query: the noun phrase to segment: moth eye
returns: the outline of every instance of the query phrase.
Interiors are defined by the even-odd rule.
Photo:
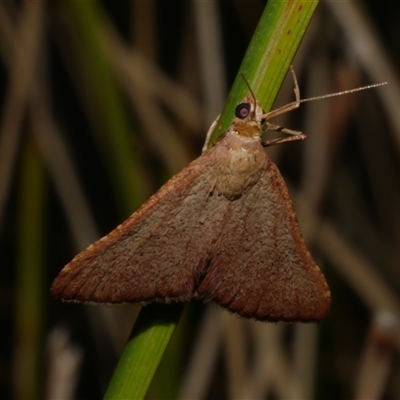
[[[249,103],[244,103],[240,104],[236,107],[235,112],[236,117],[241,118],[239,119],[244,119],[250,114],[250,110],[251,108]]]

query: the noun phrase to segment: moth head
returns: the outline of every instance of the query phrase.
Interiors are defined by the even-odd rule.
[[[263,118],[265,114],[260,105],[253,95],[246,95],[238,105],[235,110],[235,115],[237,120],[240,120],[247,123],[255,123],[259,128],[264,123]]]

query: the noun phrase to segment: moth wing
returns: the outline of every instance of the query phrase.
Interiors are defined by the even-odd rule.
[[[214,248],[214,252],[208,270],[197,291],[197,296],[206,300],[213,300],[230,311],[244,317],[268,321],[301,321],[306,322],[322,320],[329,311],[331,302],[329,288],[323,275],[309,253],[302,237],[286,185],[276,166],[268,159],[268,167],[256,185],[244,196],[231,202],[226,214],[222,233]]]
[[[190,164],[170,180],[132,215],[124,222],[109,234],[97,241],[79,254],[61,271],[52,284],[51,293],[56,297],[68,300],[106,303],[139,302],[155,300],[166,301],[172,300],[187,301],[192,298],[198,278],[206,264],[214,233],[221,222],[219,208],[226,207],[226,203],[217,201],[210,193],[213,189],[210,181],[205,175],[214,167],[215,159],[213,151],[209,151]],[[215,211],[214,216],[207,213],[209,209]]]

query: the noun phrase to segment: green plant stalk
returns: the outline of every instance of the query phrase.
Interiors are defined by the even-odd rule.
[[[293,1],[271,0],[267,5],[254,34],[240,68],[240,74],[237,75],[216,128],[211,136],[210,145],[230,126],[235,107],[245,95],[249,94],[249,90],[241,74],[243,74],[264,110],[268,112],[271,108],[308,26],[319,0],[306,1]]]
[[[265,111],[269,110],[273,103],[305,32],[317,4],[319,0],[290,1],[270,0],[267,5],[242,63],[240,71],[247,79]],[[159,362],[179,319],[179,310],[176,305],[158,305],[157,309],[150,310],[149,306],[142,310],[107,390],[105,398],[110,399],[143,399]],[[239,74],[235,81],[217,127],[212,137],[213,141],[226,130],[230,123],[234,114],[234,109],[238,103],[248,92],[248,88]]]
[[[19,185],[18,226],[18,247],[15,311],[15,336],[17,340],[15,347],[16,351],[14,361],[14,397],[22,399],[40,399],[40,389],[37,384],[42,381],[40,363],[41,349],[41,332],[44,325],[42,312],[43,312],[44,275],[43,266],[44,241],[45,235],[44,231],[45,173],[38,149],[30,139],[24,146],[22,156],[21,176]]]
[[[157,399],[161,398],[168,399],[173,399],[177,398],[179,393],[185,356],[185,344],[187,341],[186,335],[189,328],[190,320],[189,313],[193,311],[193,307],[184,307],[184,311],[182,315],[178,316],[179,320],[171,338],[159,363],[150,385],[146,393],[146,397],[150,399]],[[171,364],[173,364],[174,368],[171,368]]]
[[[138,317],[133,330],[117,366],[111,381],[103,399],[142,399],[145,395],[155,372],[171,336],[174,331],[183,310],[184,304],[180,303],[176,303],[167,305],[154,303],[146,307],[146,313],[141,312]]]

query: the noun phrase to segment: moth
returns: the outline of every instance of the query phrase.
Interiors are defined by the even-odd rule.
[[[238,104],[231,126],[212,147],[204,149],[203,154],[173,177],[121,225],[77,255],[58,275],[51,286],[52,296],[70,301],[103,303],[148,302],[187,302],[193,299],[216,302],[225,309],[242,317],[265,321],[286,321],[319,322],[328,314],[332,302],[327,282],[307,249],[299,227],[287,187],[278,169],[265,152],[264,146],[306,138],[303,134],[271,124],[268,120],[300,106],[300,96],[296,78],[292,69],[295,85],[296,101],[271,112],[265,114],[253,95],[248,95]],[[262,142],[261,135],[265,130],[279,130],[291,136]],[[212,131],[213,125],[207,135],[207,143]]]

